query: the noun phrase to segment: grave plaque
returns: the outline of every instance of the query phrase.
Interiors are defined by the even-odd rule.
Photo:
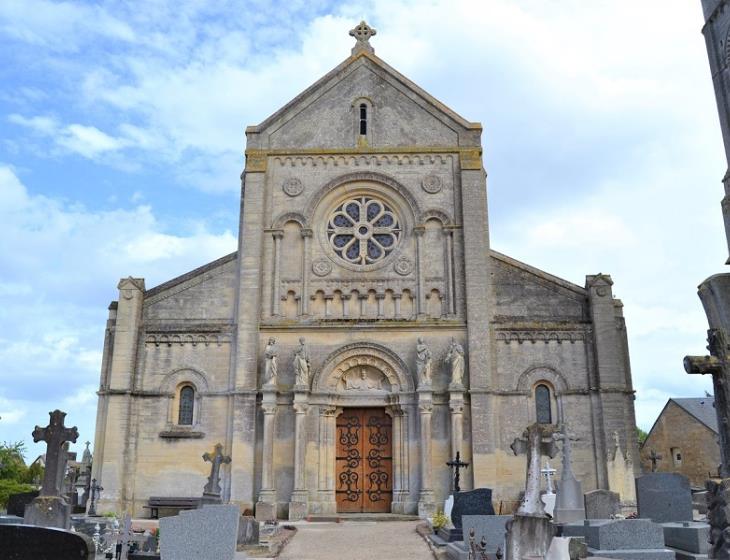
[[[162,560],[198,560],[204,558],[220,560],[233,560],[235,556],[238,535],[240,511],[237,505],[205,505],[201,509],[182,511],[179,516],[167,517],[160,519],[160,551]]]
[[[90,539],[77,533],[55,528],[50,528],[27,525],[0,525],[0,557],[4,560],[85,560],[94,558],[93,545]]]
[[[639,518],[648,518],[658,523],[692,521],[693,517],[691,491],[687,477],[674,473],[650,473],[636,478],[636,489],[638,513]]]
[[[588,492],[584,495],[585,513],[587,519],[610,519],[620,512],[620,494],[606,490],[600,489]]]
[[[462,529],[462,522],[461,520],[463,515],[495,515],[492,503],[492,490],[488,488],[479,488],[470,491],[462,492],[458,492],[454,494],[454,504],[451,513],[451,519],[453,524],[456,529]]]

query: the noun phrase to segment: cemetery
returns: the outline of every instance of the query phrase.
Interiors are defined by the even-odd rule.
[[[685,374],[711,376],[714,388],[714,424],[705,405],[696,425],[704,450],[718,444],[719,469],[704,476],[708,460],[692,466],[691,479],[679,471],[680,452],[665,440],[672,435],[671,419],[662,421],[640,452],[623,303],[613,295],[613,279],[607,274],[589,274],[581,287],[489,249],[481,125],[463,119],[378,58],[370,41],[377,31],[363,21],[348,33],[356,41],[347,60],[259,125],[247,128],[246,162],[242,177],[239,251],[148,290],[142,278],[123,278],[108,312],[94,435],[67,424],[68,410],[53,409],[28,436],[45,447],[41,477],[13,491],[0,515],[0,560],[240,560],[251,558],[315,560],[386,545],[393,559],[482,560],[574,560],[586,558],[628,560],[730,560],[730,274],[713,275],[698,287],[707,314],[709,355],[685,357]],[[708,48],[718,98],[723,135],[730,146],[730,73],[725,43],[730,27],[730,0],[703,0]],[[700,405],[676,398],[668,410],[691,415]],[[386,125],[376,119],[392,110],[404,122]],[[80,462],[69,448],[89,437]],[[722,206],[730,243],[729,193]]]

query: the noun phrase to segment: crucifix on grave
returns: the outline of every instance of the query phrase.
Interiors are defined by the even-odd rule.
[[[651,472],[656,472],[657,468],[657,462],[661,460],[664,456],[661,454],[657,454],[655,450],[653,449],[652,449],[649,455],[649,461],[650,459],[652,465],[651,468]]]
[[[552,458],[556,455],[558,449],[553,436],[556,427],[550,425],[534,423],[525,430],[521,438],[516,438],[510,447],[515,455],[527,454],[527,465],[526,484],[524,498],[516,514],[535,516],[545,516],[546,514],[543,503],[540,498],[541,457],[545,455]]]
[[[453,460],[446,462],[446,465],[454,469],[454,492],[460,492],[460,488],[459,484],[460,478],[460,469],[469,467],[469,463],[461,461],[460,457],[460,453],[461,452],[457,451],[455,460]]]
[[[721,477],[725,478],[730,477],[730,420],[728,416],[730,411],[730,348],[723,329],[708,329],[708,349],[711,356],[685,356],[684,361],[684,370],[690,374],[710,374],[713,380],[714,394],[714,407],[716,411],[719,436],[721,467]],[[702,290],[704,283],[700,287],[700,296],[707,310],[708,304],[704,299]],[[714,277],[705,282],[711,282]]]
[[[98,484],[95,478],[91,480],[91,484],[89,488],[90,498],[88,513],[89,516],[93,516],[97,515],[96,510],[96,500],[99,498],[100,494],[104,489]]]
[[[63,446],[68,442],[76,442],[79,434],[76,427],[67,428],[64,424],[66,413],[59,410],[55,410],[49,413],[50,419],[49,425],[43,428],[37,425],[32,433],[34,442],[44,441],[47,443],[45,472],[40,494],[26,507],[24,520],[26,524],[48,527],[58,527],[67,529],[70,524],[70,506],[61,495],[67,457],[67,449]]]
[[[44,428],[36,426],[32,434],[34,442],[45,441],[47,445],[44,479],[40,493],[41,496],[60,496],[65,472],[65,464],[67,460],[67,452],[64,448],[64,444],[69,441],[75,443],[79,435],[76,427],[68,428],[64,426],[65,413],[59,410],[54,410],[50,414],[50,424]]]
[[[203,497],[204,501],[212,501],[221,502],[220,469],[221,464],[227,464],[231,463],[231,456],[223,456],[223,445],[219,443],[215,445],[213,454],[207,452],[202,455],[204,461],[211,463],[211,470],[207,483],[204,488]]]

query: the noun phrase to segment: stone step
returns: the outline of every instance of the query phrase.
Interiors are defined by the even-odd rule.
[[[420,519],[418,516],[386,513],[342,513],[334,515],[309,515],[305,519],[310,522],[336,522],[334,523],[358,521],[361,522],[365,521],[378,522],[403,521],[416,521]]]

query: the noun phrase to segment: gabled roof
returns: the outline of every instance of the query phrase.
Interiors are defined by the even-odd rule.
[[[714,397],[704,397],[702,398],[675,398],[669,400],[674,402],[688,413],[714,432],[719,433],[717,421],[716,411],[714,407]]]
[[[318,91],[328,89],[348,75],[351,68],[361,64],[369,63],[380,69],[400,83],[413,94],[412,99],[425,107],[429,107],[466,130],[482,130],[481,123],[469,121],[438,100],[374,54],[363,50],[352,55],[259,124],[254,126],[247,126],[246,133],[261,133],[276,123],[285,122],[294,116],[287,113],[296,113],[303,107],[310,105],[318,96]]]

